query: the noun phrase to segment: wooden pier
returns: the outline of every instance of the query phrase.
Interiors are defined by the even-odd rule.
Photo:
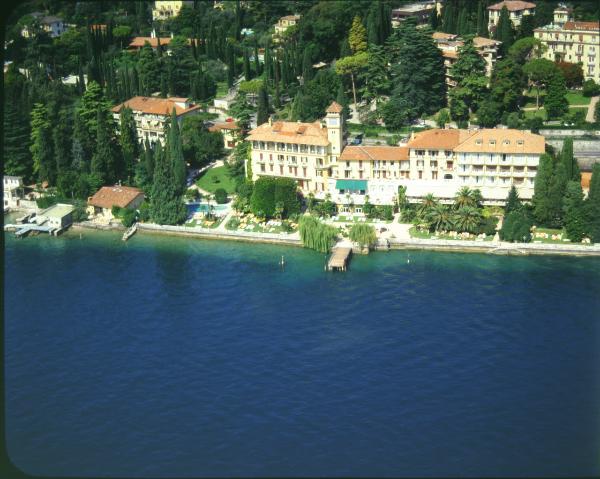
[[[336,270],[339,271],[346,271],[352,251],[352,247],[344,247],[340,246],[334,248],[327,264],[327,270],[330,271]]]

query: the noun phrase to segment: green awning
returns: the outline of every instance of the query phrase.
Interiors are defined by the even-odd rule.
[[[341,190],[349,190],[358,191],[362,190],[367,191],[367,180],[342,180],[338,179],[336,182],[336,189]]]

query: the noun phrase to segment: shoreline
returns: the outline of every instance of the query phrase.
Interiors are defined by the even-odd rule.
[[[421,250],[466,253],[480,253],[509,256],[546,255],[575,256],[600,256],[600,244],[589,245],[528,243],[488,242],[461,240],[431,240],[414,238],[408,239],[393,239],[388,239],[389,248],[381,247],[376,247],[375,251],[402,250]],[[299,247],[303,247],[300,239],[271,233],[261,233],[218,231],[197,227],[171,226],[146,223],[138,223],[138,233],[166,235],[218,240],[237,241],[252,243],[275,244]],[[75,223],[71,226],[75,229],[87,229],[125,231],[124,227],[120,225],[99,225],[91,223]]]

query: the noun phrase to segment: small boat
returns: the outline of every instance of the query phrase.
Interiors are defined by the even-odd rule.
[[[123,234],[122,239],[124,241],[126,241],[132,236],[136,233],[137,229],[137,223],[135,223]]]

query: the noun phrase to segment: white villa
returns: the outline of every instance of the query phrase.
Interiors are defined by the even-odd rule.
[[[515,28],[520,26],[522,18],[527,15],[533,15],[535,12],[536,4],[531,2],[516,0],[504,0],[500,2],[492,5],[487,8],[489,14],[488,25],[488,30],[493,33],[500,19],[501,10],[506,7],[508,11],[510,20]]]
[[[163,146],[165,141],[164,134],[164,128],[172,113],[174,108],[179,125],[185,116],[196,114],[201,107],[199,105],[195,106],[189,102],[189,98],[180,98],[174,97],[166,98],[136,96],[112,108],[113,116],[117,123],[120,119],[120,113],[122,109],[126,107],[132,110],[137,129],[137,135],[140,143],[148,139],[152,144],[159,140]]]

